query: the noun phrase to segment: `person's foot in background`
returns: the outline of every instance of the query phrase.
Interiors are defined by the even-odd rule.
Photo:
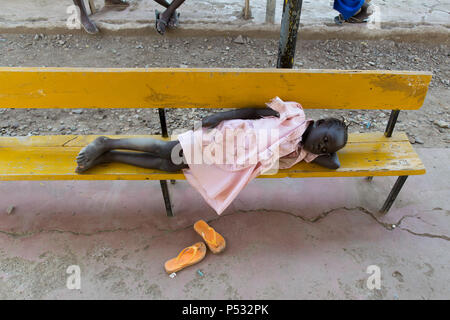
[[[155,27],[158,33],[164,35],[167,27],[171,27],[173,28],[178,26],[179,13],[176,12],[176,9],[182,4],[183,4],[185,0],[173,0],[170,4],[165,0],[153,0],[166,8],[166,10],[162,12],[155,10],[156,21],[155,22]]]
[[[83,0],[73,0],[74,4],[79,7],[80,11],[80,21],[85,31],[90,34],[95,34],[99,32],[99,30],[95,23],[90,19],[86,8]],[[129,4],[126,0],[105,0],[105,7],[113,7],[119,9],[125,9]],[[88,1],[91,7],[91,11],[94,11],[95,8],[92,8],[93,4],[93,1]]]
[[[334,8],[339,11],[342,12],[337,16],[334,18],[336,24],[341,25],[345,22],[350,23],[364,23],[368,22],[369,16],[372,14],[369,9],[370,7],[370,1],[372,0],[365,0],[361,7],[351,16],[348,16],[348,10],[344,10],[341,5],[342,0],[336,0]]]

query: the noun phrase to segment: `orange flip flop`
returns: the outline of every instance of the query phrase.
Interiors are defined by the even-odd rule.
[[[208,246],[211,251],[216,254],[222,252],[226,246],[226,242],[224,238],[211,227],[203,220],[199,220],[194,224],[194,228],[197,233],[202,237]]]
[[[205,257],[206,251],[206,247],[203,242],[199,242],[183,249],[176,258],[173,258],[165,262],[165,271],[169,274],[179,271],[186,267],[190,266],[199,262]]]

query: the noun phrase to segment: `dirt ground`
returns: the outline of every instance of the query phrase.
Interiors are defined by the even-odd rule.
[[[54,35],[34,34],[0,34],[0,66],[95,67],[245,67],[271,68],[276,66],[278,40],[243,36],[241,42],[229,36],[174,38],[151,35],[145,36],[116,36],[112,35],[92,36],[77,34]],[[450,147],[449,88],[450,84],[449,43],[441,44],[422,42],[418,43],[389,41],[301,40],[297,46],[295,68],[316,69],[375,69],[431,71],[434,75],[426,102],[420,110],[401,112],[396,129],[407,132],[411,142],[423,147]],[[90,109],[39,109],[0,109],[0,136],[11,136],[77,134],[159,134],[160,130],[157,110],[149,109],[112,110]],[[356,111],[308,110],[307,115],[314,119],[326,116],[344,116],[350,123],[350,132],[384,131],[390,111]],[[167,113],[169,130],[192,127],[193,121],[201,118],[212,111],[203,109],[168,109]]]

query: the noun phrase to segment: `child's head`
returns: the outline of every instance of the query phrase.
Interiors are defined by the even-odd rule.
[[[347,142],[348,134],[347,125],[341,120],[334,118],[328,118],[322,119],[316,121],[312,124],[308,134],[303,142],[303,148],[308,151],[315,154],[333,153],[343,148]]]

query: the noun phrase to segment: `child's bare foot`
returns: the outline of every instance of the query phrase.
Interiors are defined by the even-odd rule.
[[[78,173],[82,173],[99,164],[105,163],[109,162],[109,152],[105,152],[92,161],[82,167],[79,164],[75,170]]]
[[[102,136],[96,139],[80,151],[76,159],[78,166],[75,172],[82,172],[87,170],[95,165],[98,158],[107,151],[109,150],[107,146],[107,141],[110,140],[106,137]]]

